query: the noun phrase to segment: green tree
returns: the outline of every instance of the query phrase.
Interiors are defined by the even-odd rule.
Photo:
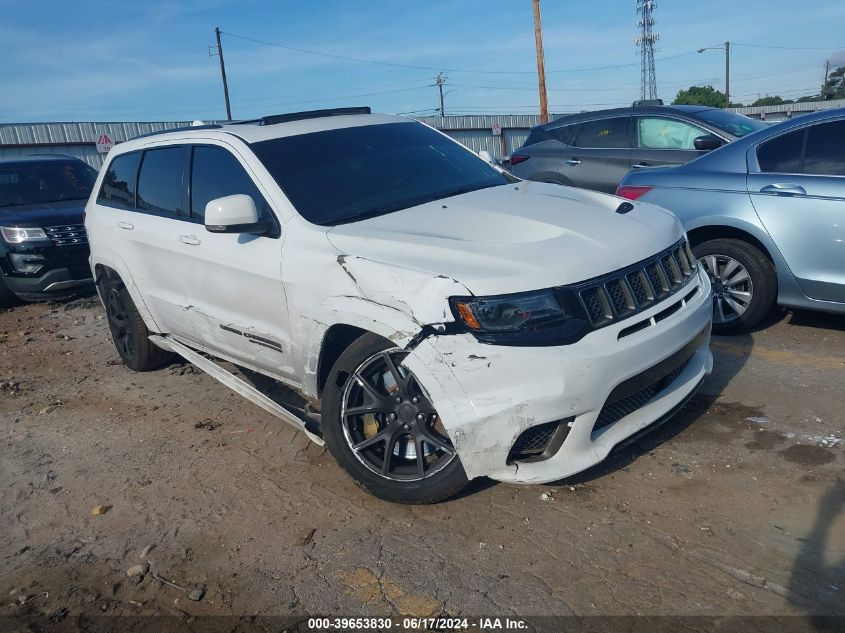
[[[760,98],[755,101],[750,105],[755,106],[763,106],[778,105],[792,103],[794,102],[791,100],[785,100],[779,96],[768,96]]]
[[[724,107],[725,103],[725,94],[715,89],[710,85],[704,86],[692,86],[686,90],[680,90],[672,103],[676,105],[700,105],[714,107]]]
[[[845,66],[841,66],[829,74],[828,78],[823,87],[821,96],[823,100],[841,99],[845,98]]]

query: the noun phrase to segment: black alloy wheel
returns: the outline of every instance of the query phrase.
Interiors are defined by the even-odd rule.
[[[455,456],[455,451],[443,428],[436,410],[412,373],[401,365],[407,352],[397,349],[387,349],[365,360],[356,370],[345,386],[341,413],[344,436],[355,456],[366,468],[383,477],[397,481],[413,481],[431,477],[447,465]]]

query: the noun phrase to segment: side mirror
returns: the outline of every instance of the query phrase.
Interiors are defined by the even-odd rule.
[[[259,221],[258,212],[252,197],[244,194],[236,194],[211,200],[207,204],[205,210],[205,226],[207,231],[215,233],[251,233],[256,234],[265,233],[270,227],[264,222]]]
[[[708,151],[716,149],[724,144],[724,141],[720,138],[712,134],[707,134],[695,138],[693,142],[696,150],[703,151]]]

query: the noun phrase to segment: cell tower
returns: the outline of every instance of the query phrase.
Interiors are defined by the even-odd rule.
[[[641,99],[657,99],[657,92],[654,53],[655,45],[660,36],[653,31],[654,22],[653,12],[656,7],[654,0],[636,0],[636,10],[639,16],[637,24],[638,34],[634,42],[640,50],[641,60]]]

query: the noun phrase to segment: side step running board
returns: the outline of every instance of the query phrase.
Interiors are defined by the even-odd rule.
[[[149,340],[159,347],[175,352],[197,367],[228,387],[254,403],[269,413],[290,424],[307,435],[311,441],[319,445],[324,446],[324,440],[307,429],[304,420],[292,412],[286,409],[262,393],[251,385],[222,368],[197,352],[168,336],[150,335]]]

